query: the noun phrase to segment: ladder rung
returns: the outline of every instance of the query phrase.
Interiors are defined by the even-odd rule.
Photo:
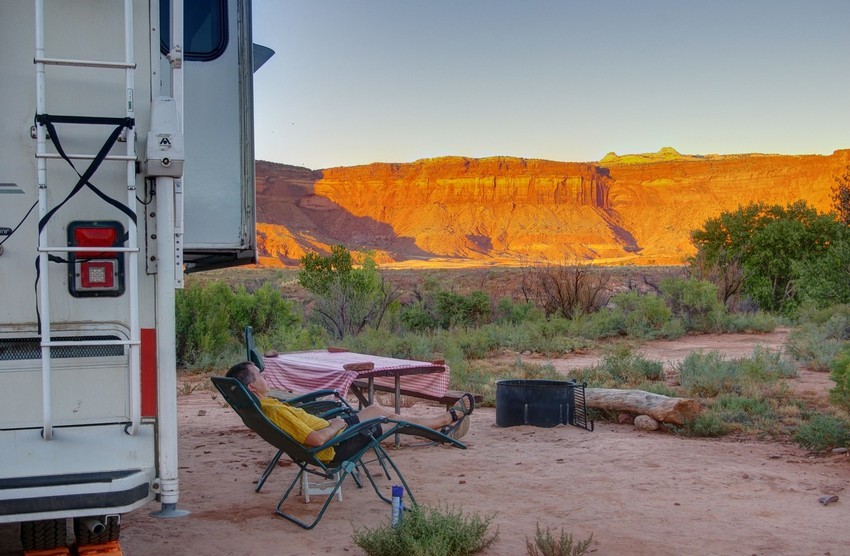
[[[48,65],[84,67],[111,69],[121,69],[136,68],[136,63],[100,61],[72,59],[46,58],[34,57],[34,63],[42,63]]]
[[[53,247],[47,246],[45,247],[39,247],[37,252],[74,252],[91,253],[114,252],[140,252],[139,248],[105,246],[101,247]]]
[[[107,155],[103,160],[124,161],[137,161],[139,157],[127,155]],[[69,159],[80,160],[90,160],[94,159],[96,155],[88,154],[72,154],[66,153],[66,155]],[[35,158],[53,159],[62,159],[61,155],[57,153],[36,153]]]
[[[41,343],[41,347],[62,347],[85,346],[97,346],[120,345],[125,346],[140,345],[140,341],[122,340],[88,340],[84,341],[50,341]]]

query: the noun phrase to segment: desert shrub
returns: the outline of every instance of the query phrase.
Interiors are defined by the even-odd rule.
[[[842,309],[834,312],[824,321],[814,320],[805,323],[790,333],[787,343],[787,348],[790,354],[804,365],[812,370],[825,372],[830,369],[830,365],[850,336],[850,314]],[[825,316],[825,312],[821,311],[818,316]]]
[[[690,396],[713,397],[726,393],[741,394],[754,384],[774,383],[781,379],[795,377],[797,373],[795,365],[783,356],[781,350],[773,350],[756,345],[751,356],[738,359],[728,359],[716,350],[704,353],[692,352],[677,366],[679,373],[679,382]]]
[[[462,359],[458,360],[454,357],[447,356],[446,360],[451,368],[450,385],[452,389],[477,392],[483,396],[481,406],[494,407],[496,398],[496,383],[500,380],[518,379],[533,380],[563,380],[564,376],[554,369],[551,363],[537,364],[524,362],[518,357],[513,363],[507,364],[501,363],[494,365],[484,362],[467,361]]]
[[[598,340],[606,338],[620,336],[624,333],[621,323],[621,317],[614,309],[604,309],[595,313],[578,316],[573,321],[573,333],[583,338],[594,340]]]
[[[546,264],[522,268],[521,288],[526,300],[541,308],[547,316],[556,315],[566,318],[571,318],[576,315],[594,312],[605,305],[609,296],[608,287],[611,275],[604,270],[587,263],[577,263],[570,264]]]
[[[728,313],[724,314],[721,320],[721,330],[725,333],[766,333],[775,330],[778,323],[776,316],[757,311],[750,313]]]
[[[424,303],[420,301],[402,308],[400,312],[399,318],[407,330],[414,332],[420,332],[434,329],[438,327],[439,323],[432,313],[428,310]]]
[[[465,326],[480,325],[486,322],[491,310],[491,304],[489,296],[484,291],[475,291],[466,296],[447,291],[438,291],[435,297],[435,316],[440,326],[447,329],[453,326]]]
[[[678,331],[671,322],[673,318],[671,310],[660,297],[653,295],[642,295],[636,292],[626,292],[613,296],[610,303],[614,306],[611,310],[616,316],[620,331],[631,337],[641,339],[650,339],[660,337],[677,337],[684,333],[680,322]]]
[[[798,375],[796,365],[791,361],[784,357],[781,349],[774,350],[757,344],[754,348],[751,356],[737,360],[741,370],[742,375],[754,381],[773,381],[777,379],[790,378],[794,378]]]
[[[495,322],[501,324],[519,324],[528,321],[540,321],[544,316],[542,311],[529,302],[517,302],[507,297],[502,297],[498,303],[495,312]]]
[[[684,425],[671,427],[671,431],[682,436],[699,437],[716,437],[723,436],[729,433],[731,429],[729,425],[718,415],[709,411],[704,411],[691,418],[686,420]]]
[[[606,351],[598,365],[599,371],[611,376],[616,384],[633,386],[645,381],[655,381],[663,379],[663,366],[661,362],[649,360],[634,351],[626,344],[618,344]]]
[[[835,387],[830,390],[830,401],[846,410],[850,411],[850,346],[845,345],[844,347],[831,362],[830,367],[830,378],[836,383]]]
[[[727,359],[719,351],[693,352],[689,354],[677,366],[680,384],[690,396],[713,397],[725,392],[734,392],[739,384],[740,372],[739,367],[734,361]]]
[[[232,353],[244,341],[243,328],[251,325],[258,334],[270,334],[296,325],[301,321],[291,302],[284,299],[279,291],[267,282],[252,293],[240,286],[235,291],[224,282],[211,282],[207,284],[189,283],[185,289],[176,291],[175,306],[177,359],[180,365],[195,367],[200,363],[204,367],[219,359],[221,355]]]
[[[802,446],[815,452],[823,452],[836,447],[846,447],[850,441],[850,425],[844,420],[834,416],[816,413],[807,422],[800,426],[794,435],[794,440]]]
[[[388,525],[354,531],[353,540],[368,556],[408,556],[412,555],[431,556],[455,555],[460,556],[475,554],[490,545],[498,539],[498,529],[494,532],[488,532],[494,516],[481,517],[475,513],[465,514],[460,510],[449,508],[431,508],[417,505],[410,512],[405,512],[401,523],[396,529]]]
[[[714,332],[721,329],[725,312],[724,306],[718,298],[717,286],[708,281],[693,279],[667,278],[661,281],[660,286],[663,295],[673,314],[682,320],[686,330],[701,332]]]
[[[640,383],[635,386],[635,389],[644,391],[669,397],[676,397],[680,396],[680,392],[674,388],[669,386],[661,381],[648,381]]]
[[[561,529],[559,538],[555,538],[547,527],[544,532],[537,523],[535,538],[533,542],[526,537],[526,546],[528,556],[581,556],[587,552],[592,542],[593,535],[582,541],[575,542],[571,534],[565,533],[564,528]]]
[[[711,407],[713,413],[727,424],[734,424],[745,430],[760,430],[771,428],[772,424],[777,418],[769,402],[763,399],[744,396],[737,394],[721,394],[714,401]]]

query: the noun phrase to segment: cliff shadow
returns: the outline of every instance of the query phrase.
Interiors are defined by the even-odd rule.
[[[281,225],[291,233],[294,240],[308,250],[314,250],[316,242],[331,245],[341,244],[352,250],[369,250],[384,251],[396,260],[427,259],[438,256],[417,246],[413,237],[399,236],[391,225],[365,216],[357,216],[335,201],[316,192],[316,184],[324,177],[322,172],[299,167],[266,162],[257,166],[257,180],[263,183],[257,194],[258,215],[262,222]]]
[[[611,231],[619,243],[623,246],[623,250],[629,253],[639,253],[643,248],[639,246],[637,240],[634,235],[620,224],[620,218],[616,211],[612,209],[600,209],[599,211]]]

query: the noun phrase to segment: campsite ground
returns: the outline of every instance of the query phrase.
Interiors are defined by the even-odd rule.
[[[598,423],[593,432],[569,426],[496,428],[493,408],[476,409],[465,450],[405,444],[390,454],[404,472],[420,504],[450,506],[492,517],[500,538],[483,554],[512,556],[526,554],[525,540],[534,536],[536,526],[571,533],[577,540],[593,535],[592,553],[606,555],[671,555],[694,554],[797,555],[847,554],[850,543],[850,458],[845,454],[814,456],[794,445],[740,438],[690,439],[657,432],[640,432],[630,425]],[[274,451],[244,427],[233,411],[209,391],[197,389],[178,398],[180,435],[180,507],[191,512],[186,518],[160,519],[148,515],[159,508],[154,503],[123,517],[122,546],[128,556],[169,554],[188,555],[363,554],[351,539],[353,530],[388,523],[390,510],[369,491],[346,482],[343,502],[334,501],[319,526],[308,532],[274,515],[274,506],[296,468],[290,464],[278,468],[260,494],[253,491],[258,476]],[[670,366],[692,350],[717,349],[734,356],[750,354],[755,343],[776,348],[784,344],[788,331],[780,330],[769,334],[688,336],[678,340],[646,343],[640,350],[648,357],[664,361]],[[831,384],[826,374],[803,371],[791,385],[811,398],[825,399]],[[556,359],[553,364],[562,371],[595,363],[594,353]],[[286,503],[289,510],[303,516],[319,508],[315,499],[307,505],[299,496]],[[432,406],[417,404],[402,413],[435,412]],[[817,501],[823,495],[838,495],[839,501],[825,506]]]

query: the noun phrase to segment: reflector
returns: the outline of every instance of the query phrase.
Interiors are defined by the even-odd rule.
[[[75,247],[103,247],[104,251],[82,252],[73,252],[69,254],[68,288],[73,297],[114,297],[122,295],[124,291],[124,258],[122,252],[109,250],[108,248],[122,245],[124,233],[123,227],[118,221],[75,221],[68,226],[68,245]]]

